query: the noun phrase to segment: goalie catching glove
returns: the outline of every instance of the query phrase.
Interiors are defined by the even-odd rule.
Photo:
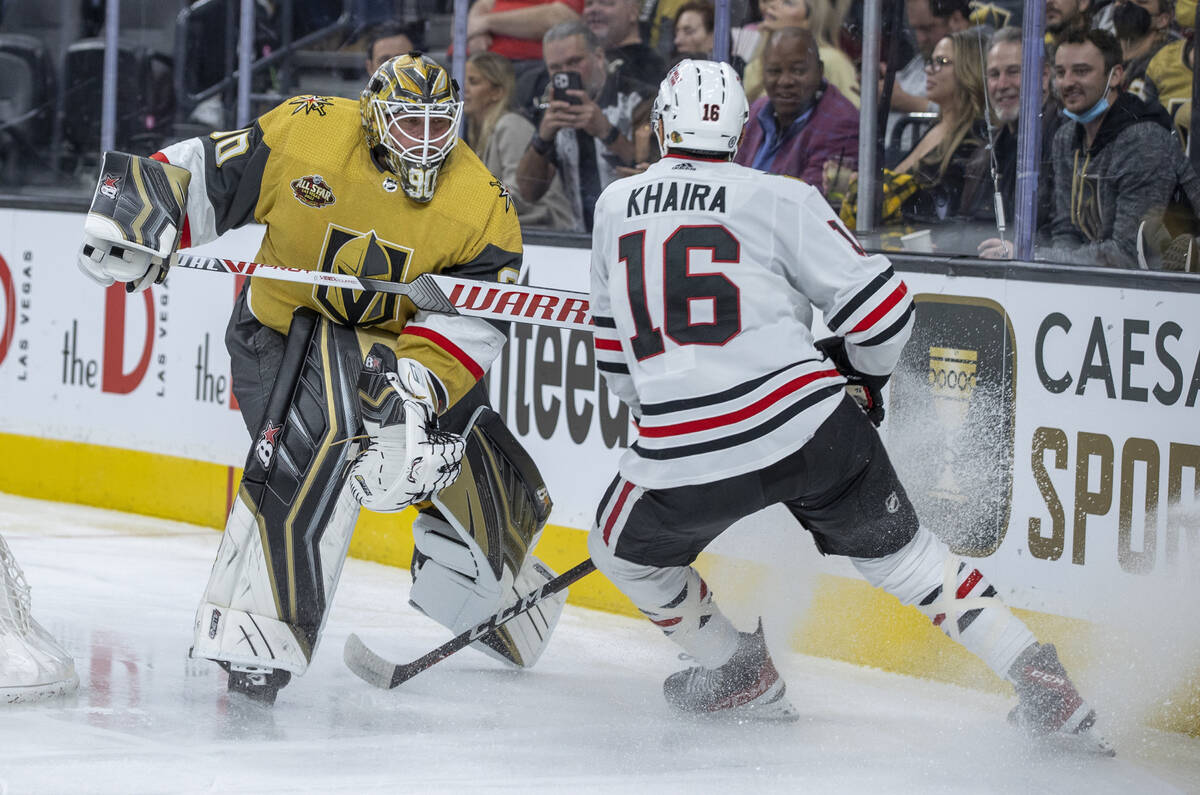
[[[139,292],[164,280],[180,237],[191,173],[185,169],[148,158],[117,152],[106,152],[103,156],[99,178],[92,204],[85,220],[84,238],[77,262],[83,274],[104,286],[123,281],[128,292]]]
[[[814,342],[816,349],[832,362],[836,369],[847,381],[846,391],[857,403],[875,427],[879,427],[884,418],[885,412],[882,394],[882,389],[890,377],[865,374],[857,370],[850,362],[843,337],[831,336]]]
[[[459,472],[464,446],[461,435],[436,430],[436,416],[446,405],[446,392],[438,379],[423,365],[410,359],[399,359],[384,345],[376,343],[365,359],[359,383],[364,423],[371,443],[354,461],[349,472],[349,485],[356,499],[368,510],[384,513],[395,512],[429,499],[432,494],[454,482]]]

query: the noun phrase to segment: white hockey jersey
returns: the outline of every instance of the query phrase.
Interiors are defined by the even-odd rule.
[[[845,339],[849,359],[860,372],[885,376],[891,372],[911,331],[914,307],[906,286],[883,255],[867,255],[816,189],[796,179],[768,174],[731,163],[667,156],[641,174],[613,182],[597,201],[592,244],[591,295],[597,365],[611,390],[630,406],[638,422],[638,438],[621,459],[620,475],[643,488],[663,488],[712,482],[765,467],[792,453],[808,441],[841,400],[846,381],[814,347],[811,326],[814,305],[823,312],[827,327]]]

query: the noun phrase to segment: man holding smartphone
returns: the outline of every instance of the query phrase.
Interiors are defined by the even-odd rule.
[[[517,188],[524,198],[535,202],[545,192],[556,173],[561,173],[571,206],[575,231],[591,231],[595,199],[618,175],[615,167],[631,163],[634,155],[632,136],[634,109],[653,94],[649,88],[617,75],[610,75],[602,43],[584,23],[576,21],[559,24],[550,29],[543,39],[543,56],[550,76],[549,97],[534,135],[518,167]]]

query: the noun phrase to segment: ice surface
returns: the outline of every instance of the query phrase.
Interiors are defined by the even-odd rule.
[[[411,660],[448,638],[449,633],[407,607],[408,572],[360,561],[348,561],[322,644],[308,673],[283,690],[274,708],[261,708],[225,694],[225,675],[212,663],[187,660],[192,620],[220,536],[212,530],[139,516],[0,495],[0,527],[31,582],[35,616],[75,655],[81,683],[77,696],[45,704],[0,709],[0,793],[353,793],[454,791],[655,792],[874,792],[1121,793],[1200,792],[1200,740],[1137,726],[1116,734],[1117,759],[1060,757],[1036,751],[1003,721],[1011,699],[787,652],[775,636],[775,657],[802,717],[796,724],[771,726],[682,721],[668,713],[659,691],[663,677],[680,666],[674,646],[647,623],[568,606],[549,648],[533,671],[513,672],[468,649],[393,691],[376,690],[357,679],[341,663],[342,643],[355,630],[377,651],[396,660]]]

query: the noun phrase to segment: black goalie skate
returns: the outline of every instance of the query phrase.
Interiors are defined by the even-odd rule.
[[[274,704],[279,690],[290,682],[292,672],[254,666],[234,665],[224,661],[217,661],[219,665],[228,672],[228,692],[239,693],[252,700],[269,706]]]
[[[1009,714],[1009,721],[1026,731],[1033,739],[1060,749],[1112,756],[1115,752],[1111,745],[1095,730],[1096,713],[1079,694],[1058,658],[1055,646],[1048,644],[1034,644],[1024,651],[1013,665],[1010,673],[1019,701]]]
[[[664,681],[664,695],[669,705],[678,711],[693,715],[741,719],[789,721],[798,719],[798,713],[786,697],[786,685],[778,673],[767,650],[760,620],[755,633],[741,633],[737,650],[727,663],[714,669],[695,667],[673,674]]]

